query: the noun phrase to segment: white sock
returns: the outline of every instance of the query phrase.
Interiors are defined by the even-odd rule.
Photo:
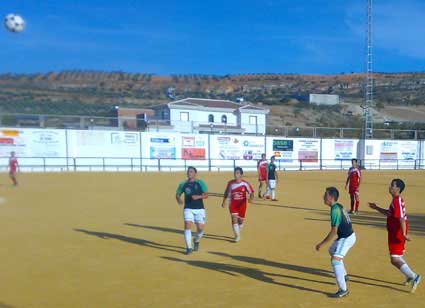
[[[344,278],[347,274],[347,273],[344,262],[343,261],[342,259],[341,261],[340,261],[343,266],[344,272]]]
[[[273,189],[271,190],[272,194],[272,199],[275,199],[275,189]]]
[[[343,262],[333,260],[332,263],[333,269],[336,276],[337,283],[340,290],[346,291],[347,289],[345,278],[346,272]]]
[[[239,224],[233,224],[233,229],[235,237],[239,237],[240,235],[240,231]]]
[[[187,249],[188,248],[192,248],[192,233],[191,229],[185,229],[184,231],[184,235]]]
[[[195,241],[198,242],[200,241],[204,234],[204,231],[202,230],[200,231],[198,231],[197,236]]]
[[[270,195],[270,191],[271,192],[269,187],[268,185],[266,189],[265,196],[266,196]]]
[[[400,268],[400,270],[407,278],[414,279],[416,278],[416,273],[413,272],[410,268],[406,262],[405,264],[403,264]]]
[[[243,222],[239,224],[239,232],[241,232],[244,226],[244,223]]]

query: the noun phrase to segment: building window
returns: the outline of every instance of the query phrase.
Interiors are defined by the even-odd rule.
[[[208,118],[208,122],[210,123],[214,123],[214,115],[210,114],[209,114]]]
[[[180,112],[180,121],[189,121],[189,112]]]
[[[222,123],[226,124],[227,122],[227,116],[226,115],[222,115],[221,120]]]
[[[257,125],[257,116],[249,116],[249,124],[252,125]]]

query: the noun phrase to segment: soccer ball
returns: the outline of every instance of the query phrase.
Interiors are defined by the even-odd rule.
[[[4,22],[5,26],[8,31],[16,33],[21,32],[23,31],[25,27],[25,23],[24,19],[20,16],[15,14],[9,14],[5,17]]]

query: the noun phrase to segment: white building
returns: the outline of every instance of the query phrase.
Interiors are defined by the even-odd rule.
[[[270,111],[262,107],[249,104],[241,104],[226,100],[201,99],[197,98],[187,98],[151,108],[155,111],[154,124],[156,119],[163,123],[166,122],[168,126],[158,126],[159,130],[163,130],[175,131],[185,133],[224,133],[257,134],[265,135],[266,131],[266,116]],[[149,128],[155,131],[155,124]]]
[[[336,105],[340,103],[340,99],[339,95],[323,94],[310,94],[309,96],[309,100],[310,104],[323,105]]]

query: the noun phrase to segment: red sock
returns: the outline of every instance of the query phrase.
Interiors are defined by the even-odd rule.
[[[356,213],[358,211],[359,205],[359,201],[356,201],[355,207],[356,209]]]

